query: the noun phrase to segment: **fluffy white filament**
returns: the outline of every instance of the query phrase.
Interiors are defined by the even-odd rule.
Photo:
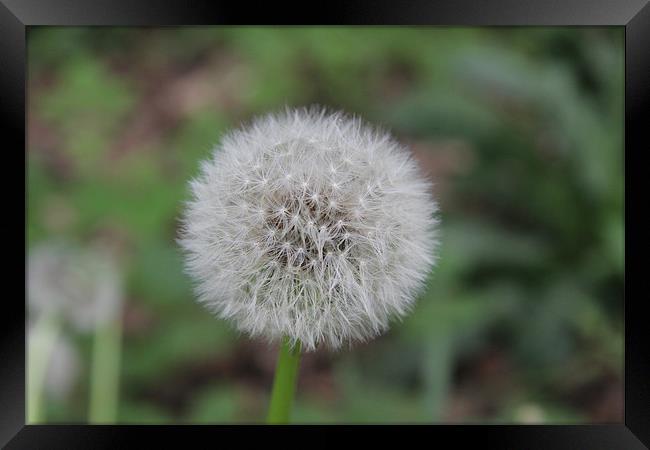
[[[345,343],[368,340],[386,330],[390,320],[408,313],[433,264],[436,241],[436,205],[430,193],[430,185],[407,150],[385,133],[347,116],[318,109],[302,109],[261,117],[245,128],[226,135],[209,160],[203,162],[200,176],[191,182],[192,197],[185,212],[180,243],[185,250],[187,271],[197,280],[198,299],[220,317],[231,320],[240,331],[274,340],[286,335],[309,351],[322,344],[334,349]]]

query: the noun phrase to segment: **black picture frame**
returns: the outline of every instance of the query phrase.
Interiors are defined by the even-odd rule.
[[[633,162],[649,150],[646,128],[650,88],[650,7],[647,0],[444,0],[430,1],[424,0],[368,2],[339,1],[282,8],[274,2],[236,6],[210,1],[103,0],[90,2],[81,0],[0,0],[0,111],[4,142],[16,143],[3,148],[5,155],[21,159],[17,146],[26,148],[26,33],[29,27],[41,25],[71,26],[103,25],[154,26],[225,24],[301,24],[499,26],[594,26],[611,25],[625,28],[625,185],[626,261],[639,257],[644,245],[629,243],[641,235],[645,222],[636,203],[644,201],[638,184],[644,165]],[[447,440],[457,447],[472,444],[487,448],[512,449],[641,449],[650,446],[650,348],[644,335],[645,316],[641,313],[646,297],[631,295],[631,287],[641,290],[642,278],[626,276],[625,288],[624,423],[603,425],[495,425],[442,425],[401,427],[373,427],[370,433],[374,439],[383,439],[386,432],[415,433],[437,447]],[[254,436],[244,427],[210,426],[141,426],[25,425],[25,309],[18,299],[26,286],[19,282],[20,265],[13,260],[5,272],[7,280],[18,285],[18,295],[6,295],[0,315],[5,321],[0,329],[0,443],[10,449],[129,448],[142,441],[148,448],[159,444],[166,448],[206,440],[216,446],[225,436],[247,440]],[[17,236],[26,231],[24,225],[6,210],[4,239],[14,244],[16,253],[23,252]],[[254,426],[254,433],[310,433],[321,427],[274,427]],[[17,181],[3,175],[5,195],[14,199],[17,211],[22,200],[15,194]],[[335,443],[337,436],[350,432],[349,427],[328,427],[325,434]],[[4,174],[15,176],[26,185],[27,172],[9,169]],[[13,167],[13,162],[5,161],[5,168]],[[369,427],[358,427],[363,433]],[[25,213],[28,200],[25,194]]]

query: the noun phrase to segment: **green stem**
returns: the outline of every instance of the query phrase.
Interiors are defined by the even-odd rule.
[[[54,315],[49,313],[43,313],[36,322],[28,337],[28,342],[27,393],[27,424],[33,424],[43,422],[45,418],[45,413],[43,405],[46,376],[53,348],[59,336],[60,328],[60,323]]]
[[[89,416],[89,423],[115,423],[117,416],[117,410],[119,391],[119,383],[121,344],[121,321],[118,314],[118,318],[98,326],[95,331],[92,366],[91,370]]]
[[[285,338],[282,343],[276,368],[275,376],[267,420],[268,424],[285,424],[289,422],[291,409],[295,392],[296,382],[301,353],[300,342],[291,347],[289,339]]]

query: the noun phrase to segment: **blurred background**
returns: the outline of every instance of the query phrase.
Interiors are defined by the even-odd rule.
[[[238,334],[224,321],[215,319],[195,301],[176,240],[182,203],[188,196],[187,183],[225,131],[258,114],[293,105],[321,104],[359,114],[392,130],[399,140],[409,145],[434,182],[442,219],[440,259],[413,314],[376,340],[336,354],[325,351],[304,355],[293,421],[307,423],[501,423],[622,422],[623,294],[623,28],[240,28],[218,27],[164,28],[77,28],[31,27],[28,36],[28,106],[27,197],[29,346],[28,413],[31,422],[207,423],[264,421],[277,350]]]

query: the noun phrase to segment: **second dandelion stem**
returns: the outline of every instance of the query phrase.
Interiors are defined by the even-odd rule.
[[[301,347],[299,342],[292,346],[289,339],[285,338],[282,343],[279,354],[276,369],[267,422],[271,424],[285,424],[289,422],[290,414],[295,392],[297,376],[299,366],[301,351]]]
[[[118,317],[104,324],[100,324],[96,327],[91,374],[89,420],[90,424],[107,424],[114,423],[117,418],[117,414],[119,391],[119,380],[121,345],[121,319]]]
[[[28,336],[28,347],[27,356],[28,360],[27,375],[27,424],[37,424],[43,421],[45,417],[45,404],[44,406],[45,389],[48,367],[50,363],[52,350],[55,345],[60,333],[60,321],[52,314],[48,313],[44,313],[36,322]]]

